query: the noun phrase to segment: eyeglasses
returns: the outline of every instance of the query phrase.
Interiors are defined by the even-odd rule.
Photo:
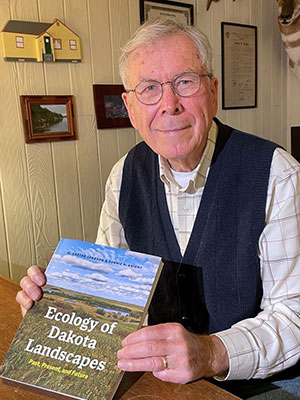
[[[131,92],[135,92],[137,99],[142,103],[146,105],[153,105],[160,101],[162,97],[163,93],[163,85],[167,84],[171,84],[172,90],[178,95],[182,97],[188,97],[192,96],[200,89],[201,83],[201,78],[206,76],[210,78],[213,76],[210,74],[198,74],[195,72],[184,72],[180,74],[175,76],[171,81],[167,81],[162,83],[158,81],[154,80],[147,80],[143,81],[137,85],[134,89],[127,90],[127,93]]]

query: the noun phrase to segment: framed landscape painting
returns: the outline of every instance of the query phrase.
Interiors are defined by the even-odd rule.
[[[94,84],[93,87],[94,102],[97,126],[98,129],[111,129],[132,127],[130,120],[128,116],[127,110],[123,101],[121,95],[125,90],[122,84]]]
[[[76,139],[74,113],[73,96],[64,96],[60,95],[56,96],[26,96],[22,95],[20,98],[25,138],[26,143],[31,143],[55,141],[68,140],[72,140]]]

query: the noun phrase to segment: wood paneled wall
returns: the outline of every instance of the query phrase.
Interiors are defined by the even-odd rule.
[[[0,30],[9,19],[49,22],[58,17],[81,37],[84,61],[80,64],[30,63],[4,62],[0,49],[0,272],[18,281],[28,266],[33,264],[46,265],[61,236],[89,241],[95,240],[100,210],[103,200],[105,182],[113,164],[135,144],[141,139],[133,128],[116,130],[96,130],[92,89],[92,83],[120,83],[117,63],[121,47],[139,25],[139,0],[0,0]],[[244,110],[218,111],[220,119],[239,128],[276,141],[289,147],[289,118],[299,124],[299,104],[293,98],[298,96],[300,86],[290,78],[276,20],[276,2],[263,0],[224,0],[212,4],[210,10],[206,12],[206,0],[184,0],[195,5],[196,23],[209,37],[214,49],[214,67],[216,76],[221,79],[221,21],[236,22],[258,25],[258,105],[256,109]],[[20,111],[19,98],[20,94],[27,95],[56,94],[73,94],[75,99],[78,141],[25,145]],[[294,94],[290,98],[289,89]]]

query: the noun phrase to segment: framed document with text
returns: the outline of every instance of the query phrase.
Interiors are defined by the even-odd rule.
[[[222,109],[253,108],[257,107],[257,26],[244,25],[233,23],[221,22],[222,63]]]
[[[164,17],[172,19],[176,19],[181,22],[190,25],[194,25],[194,5],[190,4],[172,1],[158,0],[140,0],[140,18],[141,24],[149,20],[153,20],[157,18]]]

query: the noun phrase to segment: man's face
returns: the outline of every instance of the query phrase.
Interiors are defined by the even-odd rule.
[[[122,97],[125,103],[133,126],[137,129],[144,140],[153,150],[168,160],[174,170],[185,171],[194,169],[199,162],[206,144],[208,133],[213,119],[217,111],[217,88],[218,84],[215,78],[202,77],[200,88],[197,93],[190,97],[181,97],[175,94],[169,84],[163,85],[163,94],[161,100],[153,105],[145,105],[138,101],[134,92],[123,93]],[[141,81],[152,79],[161,82],[170,81],[175,76],[183,72],[192,71],[201,74],[208,73],[198,56],[194,43],[186,34],[178,33],[158,40],[152,46],[142,46],[131,53],[128,60],[128,87],[133,90]]]

